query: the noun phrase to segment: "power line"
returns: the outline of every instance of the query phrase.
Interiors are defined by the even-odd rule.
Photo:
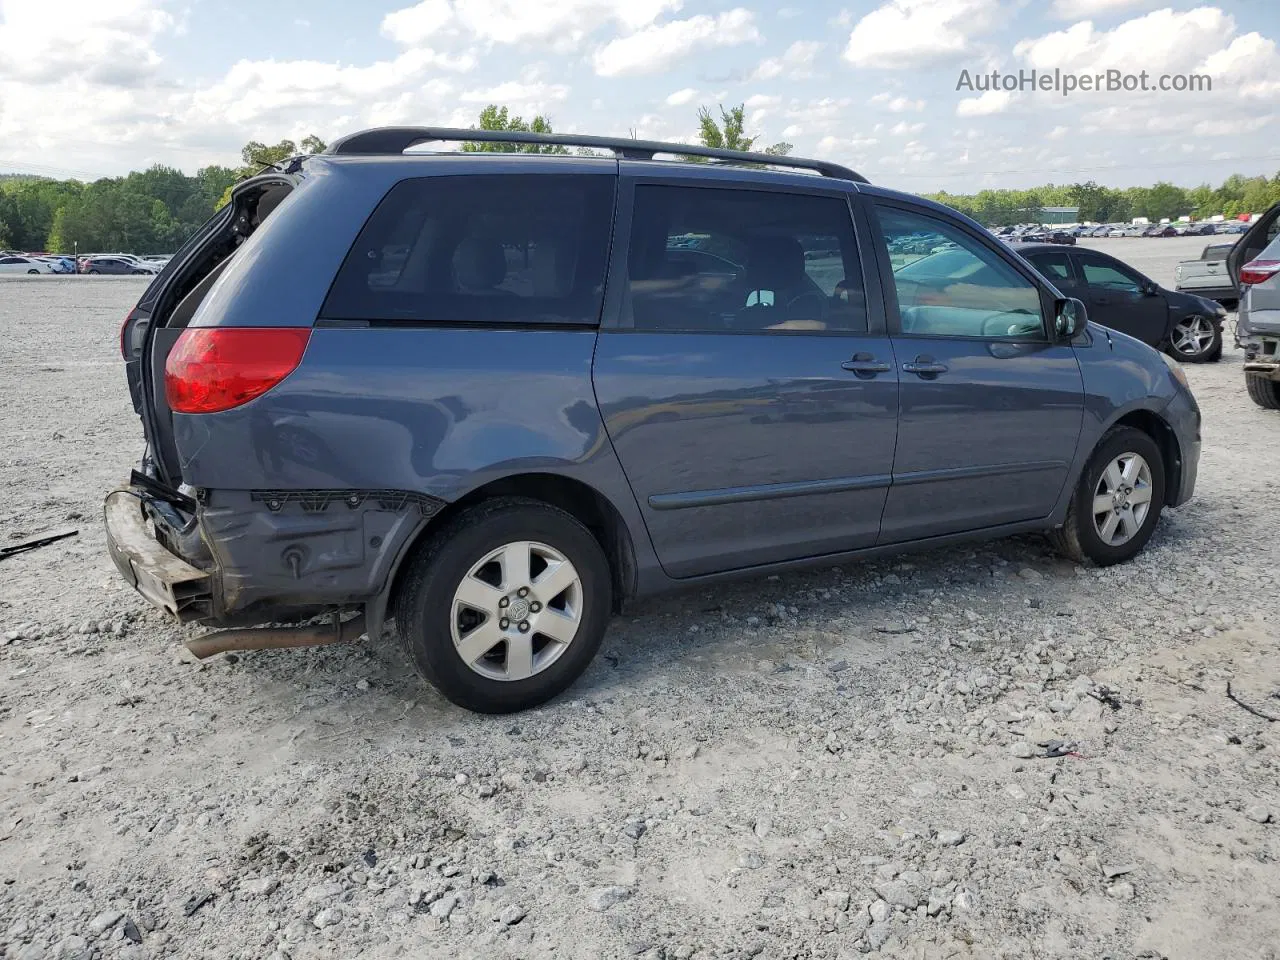
[[[25,173],[29,171],[39,175],[52,176],[63,179],[68,174],[76,179],[87,180],[94,180],[99,179],[99,175],[83,170],[0,158],[0,167],[5,172],[12,172]]]

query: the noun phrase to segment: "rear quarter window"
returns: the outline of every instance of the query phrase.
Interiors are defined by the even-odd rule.
[[[368,220],[340,269],[320,314],[324,319],[398,322],[597,325],[600,316],[612,225],[616,178],[607,174],[447,176],[405,180],[393,187]]]

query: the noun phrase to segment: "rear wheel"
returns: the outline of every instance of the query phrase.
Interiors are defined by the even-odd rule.
[[[1069,507],[1063,527],[1051,533],[1051,539],[1060,552],[1078,562],[1091,561],[1101,567],[1127,561],[1142,550],[1150,538],[1158,521],[1165,499],[1165,477],[1163,460],[1159,448],[1146,433],[1131,427],[1115,427],[1103,437],[1083,473]]]
[[[91,275],[97,275],[101,272],[96,269],[90,269],[86,272]]]
[[[1280,382],[1275,381],[1258,374],[1246,373],[1246,385],[1248,394],[1253,401],[1262,408],[1270,410],[1280,410]]]
[[[30,269],[27,271],[28,275],[37,275],[41,272],[37,269]]]
[[[1198,315],[1192,315],[1184,318],[1174,325],[1171,335],[1171,349],[1174,356],[1180,360],[1193,363],[1214,362],[1220,359],[1222,352],[1222,331],[1210,318]]]
[[[506,713],[532,708],[560,694],[585,671],[604,637],[611,607],[611,576],[607,558],[593,534],[570,514],[542,502],[518,498],[503,498],[483,503],[457,516],[440,531],[413,561],[396,599],[394,612],[399,639],[421,675],[453,703],[481,713]]]

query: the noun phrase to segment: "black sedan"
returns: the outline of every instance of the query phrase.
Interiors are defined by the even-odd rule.
[[[1012,244],[1011,248],[1028,260],[1035,268],[1066,296],[1078,298],[1087,305],[1089,319],[1136,338],[1187,362],[1214,362],[1222,355],[1222,325],[1227,312],[1220,304],[1191,294],[1165,289],[1115,257],[1094,250],[1077,248],[1067,249],[1047,244]]]

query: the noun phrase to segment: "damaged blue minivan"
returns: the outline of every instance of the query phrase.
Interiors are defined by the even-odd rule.
[[[975,538],[1044,530],[1067,557],[1105,565],[1129,560],[1148,543],[1162,510],[1192,497],[1200,448],[1200,413],[1177,364],[1136,340],[1086,321],[1085,310],[974,222],[939,204],[878,187],[836,163],[625,139],[422,128],[382,128],[345,137],[323,154],[283,162],[238,185],[231,202],[185,245],[148,289],[120,332],[127,382],[147,440],[139,467],[105,502],[109,549],[120,572],[146,598],[178,618],[220,628],[189,645],[199,657],[226,650],[309,645],[379,635],[390,621],[419,672],[454,703],[485,713],[527,709],[564,691],[591,661],[612,614],[634,599],[674,588]],[[505,150],[552,145],[588,148],[593,154],[409,151],[423,144],[497,140]]]

